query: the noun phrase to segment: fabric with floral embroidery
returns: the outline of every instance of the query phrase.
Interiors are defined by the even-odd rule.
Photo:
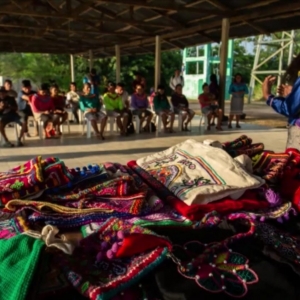
[[[196,204],[206,204],[223,198],[229,196],[235,199],[240,197],[247,189],[257,188],[264,184],[264,180],[253,176],[248,173],[231,157],[222,149],[207,146],[194,140],[188,140],[164,151],[141,158],[137,160],[137,165],[145,170],[162,183],[172,192],[185,203],[189,205]]]

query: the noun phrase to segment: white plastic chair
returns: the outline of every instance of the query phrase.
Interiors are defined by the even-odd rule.
[[[40,120],[39,121],[35,120],[34,119],[35,125],[36,127],[36,123],[38,125],[39,133],[40,140],[41,139],[43,139],[44,126],[44,122]],[[64,126],[62,125],[67,125],[68,127],[68,132],[70,135],[70,127],[69,118],[64,122],[66,123],[61,124],[60,127],[60,131],[61,131],[63,135],[64,133]]]
[[[207,115],[206,115],[202,113],[201,112],[199,126],[199,131],[201,131],[201,129],[203,121],[204,119],[204,130],[207,128],[208,124],[208,120]]]
[[[175,116],[178,116],[178,128],[181,133],[182,131],[183,121],[182,117],[182,113],[178,113],[180,114],[175,114]],[[192,128],[192,120],[189,124],[190,128],[191,131]]]
[[[14,129],[16,138],[17,141],[19,137],[18,127],[18,124],[16,123],[10,123],[8,124],[13,124]],[[3,139],[3,137],[0,133],[0,142],[2,145]],[[23,139],[22,137],[23,143],[25,140],[25,135],[23,135]]]

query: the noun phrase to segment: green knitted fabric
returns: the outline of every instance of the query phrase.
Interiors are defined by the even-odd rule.
[[[0,240],[0,299],[11,300],[25,300],[38,263],[41,251],[44,245],[42,241],[23,235],[19,235],[7,240]]]

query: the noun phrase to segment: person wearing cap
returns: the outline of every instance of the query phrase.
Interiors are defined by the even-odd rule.
[[[44,128],[44,132],[46,139],[53,138],[54,138],[51,134],[51,130],[47,130],[49,124],[52,123],[52,124],[51,128],[55,128],[56,125],[59,124],[59,116],[55,114],[55,106],[51,97],[49,94],[49,88],[48,84],[42,84],[37,94],[33,95],[30,102],[31,106],[34,116],[37,121],[42,121],[43,123]]]
[[[22,129],[21,130],[20,135],[18,138],[17,142],[17,146],[23,146],[23,143],[21,141],[24,134],[25,130],[26,127],[25,122],[23,122],[20,116],[17,112],[18,108],[15,98],[8,95],[9,94],[5,87],[0,87],[0,132],[5,141],[3,145],[5,147],[13,147],[14,145],[9,141],[5,132],[5,127],[10,123],[16,123],[20,125]]]
[[[33,115],[33,113],[30,104],[31,97],[37,92],[32,90],[32,89],[30,80],[23,80],[22,83],[22,89],[19,93],[17,97],[18,111],[19,114],[24,121],[26,125],[26,128],[25,132],[28,138],[30,135],[28,131],[28,118]],[[36,134],[34,135],[37,135],[37,131],[36,129]]]
[[[10,97],[17,98],[17,93],[12,87],[12,81],[10,79],[6,79],[4,83],[4,87],[7,92],[7,95]]]
[[[176,87],[179,83],[183,88],[184,86],[184,78],[181,74],[179,69],[176,70],[175,70],[174,74],[175,75],[170,78],[170,80],[169,85],[173,92],[175,92],[176,88]]]
[[[157,93],[155,94],[153,102],[154,106],[155,113],[161,117],[164,128],[164,132],[174,133],[173,128],[173,127],[175,116],[173,112],[171,111],[171,107],[167,97],[165,93],[165,89],[163,85],[159,85],[158,88]],[[171,127],[167,128],[168,122],[168,117],[170,117],[170,126]]]

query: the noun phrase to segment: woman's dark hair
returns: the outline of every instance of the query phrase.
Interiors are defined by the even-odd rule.
[[[295,83],[298,77],[298,74],[300,70],[300,54],[298,54],[292,61],[288,67],[282,79],[282,83],[292,85]]]
[[[31,87],[31,83],[30,80],[23,80],[22,82],[22,86],[25,87]]]
[[[12,85],[12,80],[8,79],[7,80],[6,78],[5,83],[8,83],[11,87]]]
[[[124,88],[125,86],[125,84],[121,82],[120,82],[116,84],[118,85],[117,86]]]
[[[218,82],[216,74],[211,74],[210,77],[210,82],[214,83],[218,85]]]
[[[165,90],[165,89],[164,85],[160,84],[161,85],[158,85],[157,89],[160,90],[158,89],[164,90]]]
[[[178,87],[182,87],[182,84],[177,84],[175,87],[176,90]]]
[[[59,88],[57,84],[52,84],[50,88],[51,89],[56,88],[58,91]]]
[[[89,83],[85,83],[84,82],[83,87],[88,86],[90,88],[91,88],[91,84]]]
[[[72,85],[76,87],[77,87],[76,83],[75,82],[71,82],[70,85]]]
[[[241,73],[236,73],[234,77],[233,82],[236,83],[236,77],[239,77],[237,76],[241,77],[241,83],[245,82],[243,81],[243,77]]]
[[[116,86],[115,82],[111,81],[110,81],[107,83],[107,87],[116,87]]]
[[[202,89],[203,91],[205,87],[208,87],[208,85],[209,84],[205,83],[202,85]]]
[[[43,83],[42,82],[41,87],[40,89],[44,91],[48,91],[49,89],[49,84],[45,83]]]

